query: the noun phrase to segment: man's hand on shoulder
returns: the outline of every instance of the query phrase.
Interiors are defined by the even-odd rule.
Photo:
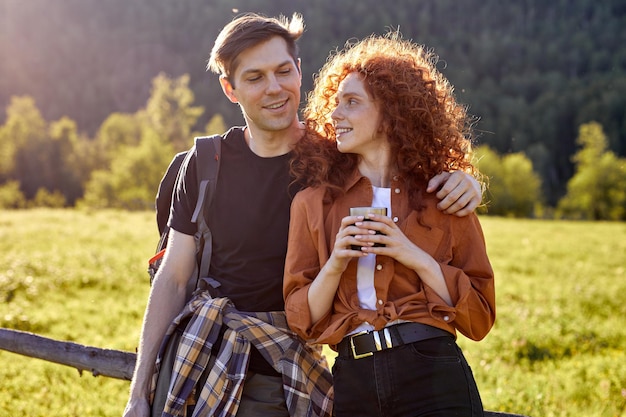
[[[474,211],[482,201],[482,192],[480,183],[470,175],[461,171],[439,173],[428,182],[427,192],[431,193],[436,191],[436,197],[442,200],[437,204],[438,209],[448,214],[453,214],[459,217],[467,216]]]

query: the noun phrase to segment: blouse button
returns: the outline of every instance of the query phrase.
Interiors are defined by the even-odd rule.
[[[394,177],[393,175],[393,180],[396,181],[400,180],[399,179],[399,178],[396,174]]]
[[[395,188],[394,192],[397,194],[399,194],[401,192],[400,188]]]
[[[383,266],[381,264],[377,264],[376,267],[377,270],[379,271],[383,269]]]
[[[443,320],[446,322],[448,322],[450,319],[448,315],[447,315],[443,317]]]
[[[383,305],[383,300],[379,299],[378,302],[379,305]]]
[[[393,222],[396,223],[397,223],[399,219],[397,218],[399,217],[393,217]]]

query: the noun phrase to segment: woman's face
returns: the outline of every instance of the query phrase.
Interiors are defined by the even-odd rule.
[[[336,97],[336,107],[331,116],[334,122],[338,150],[343,153],[353,153],[361,155],[369,154],[373,156],[380,152],[381,145],[386,141],[379,128],[381,115],[378,105],[366,90],[362,76],[357,73],[351,73],[340,83]]]

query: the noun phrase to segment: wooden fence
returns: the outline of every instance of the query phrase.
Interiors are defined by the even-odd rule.
[[[47,338],[30,333],[0,328],[0,349],[27,356],[73,367],[81,371],[87,371],[96,376],[104,376],[131,381],[133,373],[136,357],[135,353],[86,346],[75,343],[55,340]]]
[[[0,349],[27,356],[73,367],[79,370],[79,372],[87,371],[96,376],[104,376],[131,381],[136,358],[136,353],[86,346],[71,342],[54,340],[30,333],[10,329],[0,328]],[[490,411],[485,411],[485,417],[528,417],[523,415]]]

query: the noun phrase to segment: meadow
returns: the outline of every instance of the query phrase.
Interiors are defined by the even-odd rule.
[[[535,417],[626,417],[626,223],[546,221],[481,217],[489,253],[496,275],[498,320],[490,334],[481,342],[459,339],[478,382],[486,409],[524,414]],[[158,239],[154,215],[150,212],[41,210],[0,211],[0,327],[28,331],[52,338],[93,346],[131,351],[136,347],[149,288],[146,266]],[[127,397],[129,382],[79,372],[72,368],[0,350],[0,417],[38,416],[121,416]]]

